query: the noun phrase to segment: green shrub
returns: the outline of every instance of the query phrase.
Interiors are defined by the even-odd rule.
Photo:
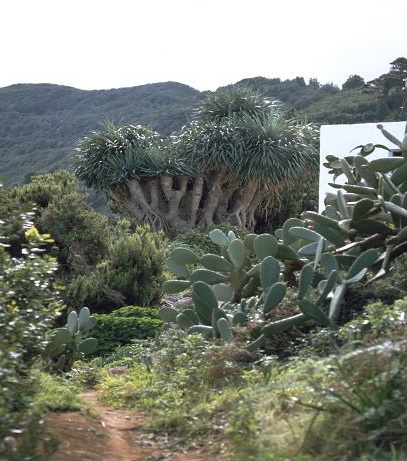
[[[112,231],[106,217],[100,215],[93,210],[86,202],[85,196],[80,193],[78,183],[73,174],[66,171],[62,171],[57,173],[34,176],[29,184],[1,193],[3,194],[1,212],[8,213],[11,208],[19,208],[23,211],[25,207],[34,205],[36,209],[34,223],[40,232],[52,234],[54,241],[54,246],[47,248],[51,255],[56,257],[59,264],[59,272],[65,279],[69,279],[78,274],[87,274],[93,269],[94,265],[105,258]]]
[[[30,376],[30,372],[45,343],[45,336],[62,306],[59,299],[59,294],[54,285],[53,277],[57,268],[55,260],[41,252],[41,244],[44,239],[32,225],[27,215],[13,217],[12,221],[20,226],[12,226],[13,230],[11,238],[15,238],[15,229],[20,229],[20,241],[24,242],[20,257],[11,256],[8,252],[9,220],[0,225],[1,240],[0,253],[0,421],[0,459],[6,459],[10,461],[26,459],[32,460],[42,439],[39,409],[32,405],[33,391],[35,387]],[[3,441],[8,437],[12,437],[16,433],[20,434],[16,452]],[[46,454],[48,449],[44,448]]]
[[[407,296],[403,299],[397,300],[390,306],[384,304],[380,301],[368,304],[365,308],[363,314],[340,328],[338,336],[344,345],[346,342],[363,340],[367,336],[371,342],[378,340],[392,339],[397,332],[402,328],[407,325]]]
[[[125,351],[131,354],[132,366],[128,373],[117,376],[105,372],[99,385],[104,400],[110,405],[131,407],[149,412],[149,429],[160,434],[164,433],[182,436],[194,436],[195,442],[208,434],[219,421],[219,418],[227,418],[227,412],[239,404],[241,397],[238,391],[244,380],[244,371],[247,366],[247,352],[235,347],[225,348],[208,344],[200,335],[174,336],[169,332],[163,335],[152,346],[149,354],[138,349],[134,358],[134,352],[129,348]],[[226,410],[220,403],[229,392],[229,388],[233,396],[233,401]],[[144,357],[144,364],[140,363],[140,355]],[[146,359],[150,358],[148,364]]]
[[[133,306],[126,306],[115,311],[109,314],[96,315],[98,321],[96,326],[92,331],[92,336],[98,340],[98,355],[106,355],[112,353],[119,346],[129,345],[133,340],[144,339],[155,336],[156,332],[160,329],[163,323],[158,316],[158,312],[156,309]]]
[[[360,459],[359,456],[375,455],[374,459],[390,459],[390,455],[402,450],[404,454],[407,446],[406,424],[407,425],[407,351],[404,333],[401,341],[386,341],[372,346],[367,343],[360,349],[330,360],[331,367],[327,382],[322,386],[314,383],[314,391],[319,397],[316,407],[320,409],[316,420],[309,432],[303,447],[304,452],[321,454],[316,459],[330,459],[334,460],[351,459]],[[331,428],[328,432],[327,427]]]
[[[186,247],[194,251],[197,255],[202,256],[205,254],[220,254],[220,247],[210,239],[208,229],[203,229],[198,228],[193,230],[178,234],[170,244],[170,250],[179,247]],[[221,230],[227,234],[229,231],[233,231],[239,238],[243,239],[250,233],[245,229],[243,229],[227,224],[219,225],[209,228],[209,230],[216,228]]]
[[[38,223],[40,230],[51,234],[55,240],[57,248],[53,251],[60,265],[60,271],[66,277],[70,278],[77,274],[87,274],[107,254],[111,231],[107,218],[98,214],[86,203],[85,197],[76,192],[54,200],[46,209],[42,210]]]
[[[107,259],[97,265],[94,271],[88,276],[79,276],[67,287],[66,298],[68,302],[73,308],[77,309],[84,305],[89,307],[94,312],[103,313],[110,312],[119,307],[132,304],[144,306],[152,305],[158,302],[161,296],[161,285],[164,280],[164,259],[166,242],[162,233],[152,233],[148,227],[138,226],[132,234],[119,236],[117,240],[109,245]]]
[[[61,376],[53,376],[46,373],[36,373],[35,377],[36,377],[39,390],[35,397],[35,402],[43,408],[54,412],[75,411],[88,410],[89,408],[85,402],[81,399],[80,394],[81,388],[77,385],[73,384],[71,380]]]

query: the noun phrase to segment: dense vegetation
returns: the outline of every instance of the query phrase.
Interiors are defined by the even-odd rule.
[[[27,181],[31,175],[49,171],[56,171],[72,164],[72,156],[77,140],[91,131],[98,128],[102,120],[110,120],[120,124],[136,122],[152,126],[164,135],[168,135],[188,121],[192,110],[200,100],[200,93],[188,86],[172,82],[119,89],[86,91],[73,88],[49,84],[35,85],[19,84],[0,89],[0,156],[2,160],[0,174],[5,184],[9,186]]]
[[[68,167],[74,161],[71,157],[77,140],[98,128],[101,121],[106,119],[118,125],[133,123],[150,126],[162,135],[168,135],[179,129],[192,118],[194,109],[205,99],[206,95],[180,83],[168,82],[120,89],[89,91],[49,84],[36,85],[20,84],[0,89],[0,155],[2,159],[0,175],[7,186],[24,183],[31,175]],[[315,78],[306,83],[302,76],[291,80],[271,79],[260,77],[246,79],[235,84],[264,92],[264,96],[282,101],[286,109],[292,108],[307,115],[309,121],[319,123],[355,123],[402,119],[404,113],[400,110],[403,100],[402,90],[405,67],[404,57],[393,61],[390,72],[366,83],[359,77],[351,76],[341,89],[331,84],[320,84]]]
[[[111,220],[96,213],[81,194],[75,177],[67,172],[34,176],[31,182],[10,190],[0,188],[0,461],[46,461],[56,446],[56,440],[44,430],[43,415],[48,411],[90,411],[77,394],[94,386],[100,399],[112,407],[137,409],[147,415],[146,431],[176,443],[177,450],[190,446],[211,447],[206,459],[266,461],[404,461],[407,456],[407,397],[405,384],[407,377],[407,282],[406,275],[407,225],[407,134],[399,141],[379,126],[386,138],[399,146],[403,156],[368,161],[376,146],[370,143],[343,159],[330,155],[325,163],[333,175],[345,174],[346,184],[335,184],[337,191],[327,195],[323,214],[307,210],[299,216],[297,203],[291,216],[279,216],[262,235],[223,224],[222,229],[190,230],[168,242],[164,235],[128,220]],[[354,91],[361,79],[351,78],[345,91]],[[170,281],[165,267],[178,278]]]
[[[56,174],[47,174],[34,177],[30,183],[18,188],[0,190],[0,211],[3,218],[11,218],[17,209],[23,212],[35,206],[31,219],[40,232],[52,234],[54,242],[47,245],[47,253],[56,258],[58,264],[57,277],[64,288],[62,296],[69,309],[78,309],[86,304],[94,312],[107,312],[119,307],[131,305],[145,306],[157,303],[161,295],[161,285],[164,280],[163,265],[166,248],[165,237],[160,233],[151,233],[147,227],[137,226],[134,222],[123,220],[111,221],[95,212],[86,202],[85,197],[80,193],[78,183],[72,173],[63,171]],[[16,240],[11,242],[11,249],[19,248],[19,237],[15,236]]]

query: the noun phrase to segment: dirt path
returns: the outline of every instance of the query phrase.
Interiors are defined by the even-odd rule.
[[[202,450],[197,450],[181,454],[174,454],[169,450],[164,436],[160,442],[147,436],[140,431],[144,424],[144,417],[140,414],[130,410],[114,409],[106,407],[98,402],[96,392],[89,392],[82,396],[84,400],[91,404],[98,416],[97,418],[89,418],[78,412],[56,413],[49,413],[46,419],[49,430],[59,435],[60,444],[58,449],[50,461],[199,461],[213,461],[217,459]]]

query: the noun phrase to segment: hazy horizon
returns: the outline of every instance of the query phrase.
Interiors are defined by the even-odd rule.
[[[368,81],[389,71],[391,61],[407,53],[407,35],[399,32],[405,29],[404,21],[407,14],[407,2],[403,0],[390,0],[384,5],[379,0],[335,1],[310,0],[306,3],[296,0],[279,3],[266,0],[253,0],[249,3],[239,0],[148,0],[117,0],[113,5],[106,0],[65,1],[39,0],[35,1],[21,0],[0,5],[2,21],[0,36],[3,46],[0,51],[2,70],[0,74],[0,88],[14,84],[47,83],[68,86],[84,90],[122,88],[171,81],[185,84],[201,91],[211,90],[251,77],[290,79],[300,76],[307,80],[317,78],[320,83],[332,83],[340,87],[351,74],[358,74]]]

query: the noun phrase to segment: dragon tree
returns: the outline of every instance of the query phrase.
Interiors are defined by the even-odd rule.
[[[316,132],[313,126],[294,118],[288,118],[278,104],[246,88],[228,88],[212,95],[196,112],[194,120],[169,138],[164,139],[150,128],[138,125],[118,127],[106,123],[102,130],[84,139],[78,146],[78,158],[75,168],[76,176],[92,189],[104,191],[121,211],[139,222],[148,224],[154,229],[174,228],[180,232],[199,226],[206,227],[227,221],[239,227],[254,228],[257,216],[281,205],[281,195],[288,190],[298,191],[306,186],[308,179],[315,177],[318,170],[318,156],[316,148]]]

